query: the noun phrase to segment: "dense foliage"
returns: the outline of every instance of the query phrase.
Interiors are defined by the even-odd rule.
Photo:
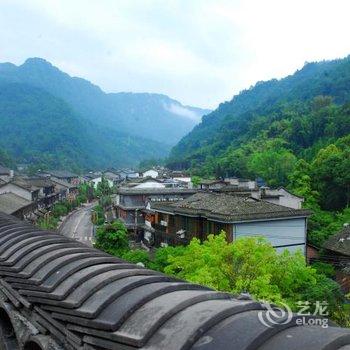
[[[118,256],[123,256],[123,254],[129,251],[129,246],[127,234],[127,230],[124,224],[121,221],[117,220],[114,222],[102,225],[97,228],[96,233],[95,247],[104,251],[110,254]]]
[[[9,167],[14,168],[15,164],[13,160],[10,156],[6,150],[0,148],[0,165]]]
[[[98,229],[96,246],[108,252],[134,263],[141,263],[145,266],[188,281],[211,287],[217,290],[235,293],[249,293],[257,300],[288,304],[293,310],[298,311],[298,302],[308,301],[312,307],[318,301],[325,301],[328,305],[328,310],[333,319],[344,325],[349,325],[346,313],[343,307],[344,297],[341,292],[338,284],[331,279],[333,273],[328,266],[319,265],[316,269],[305,264],[305,259],[301,251],[291,255],[286,249],[281,255],[264,239],[259,237],[253,237],[242,238],[232,243],[228,243],[224,231],[219,235],[209,235],[206,241],[202,243],[195,237],[187,247],[182,246],[158,248],[152,257],[145,250],[132,250],[128,247],[126,230],[119,221],[111,225],[105,225]]]

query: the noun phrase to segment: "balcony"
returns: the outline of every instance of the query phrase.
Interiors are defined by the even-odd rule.
[[[167,243],[167,244],[172,246],[181,245],[187,245],[190,241],[186,238],[181,238],[178,234],[174,233],[167,233],[162,230],[159,230],[155,229],[154,236],[154,245],[159,247],[161,243]]]

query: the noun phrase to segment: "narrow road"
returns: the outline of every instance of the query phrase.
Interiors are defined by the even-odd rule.
[[[57,231],[62,234],[68,237],[73,238],[87,245],[92,246],[93,232],[93,225],[91,221],[91,212],[92,208],[96,205],[96,203],[92,203],[88,205],[79,209],[73,213],[68,216],[63,222]]]

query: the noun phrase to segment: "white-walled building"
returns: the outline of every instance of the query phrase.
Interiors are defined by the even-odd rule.
[[[159,172],[157,170],[153,169],[150,169],[148,170],[144,172],[143,171],[142,177],[145,178],[149,177],[154,178],[160,177],[159,176]]]

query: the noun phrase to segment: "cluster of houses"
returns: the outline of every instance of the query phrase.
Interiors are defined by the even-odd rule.
[[[78,192],[78,185],[84,181],[96,187],[104,178],[114,190],[112,209],[112,216],[122,221],[135,241],[142,242],[147,247],[186,244],[194,237],[204,240],[210,234],[225,232],[229,241],[246,236],[264,236],[276,249],[294,251],[301,248],[310,262],[319,259],[319,250],[307,243],[307,219],[312,213],[308,210],[302,208],[303,198],[294,194],[282,187],[272,189],[265,186],[262,180],[243,179],[234,177],[214,180],[202,180],[193,185],[190,177],[184,173],[159,167],[140,172],[128,169],[110,169],[104,172],[91,172],[80,176],[67,171],[54,171],[40,172],[34,176],[20,175],[0,165],[0,211],[34,223],[47,213],[55,202],[63,200],[74,200]],[[331,263],[341,266],[350,261],[350,228],[347,226],[339,233],[332,236],[325,244],[323,248]],[[350,262],[344,283],[350,290]]]
[[[300,249],[305,255],[308,262],[319,261],[328,262],[336,268],[336,279],[341,285],[345,292],[350,292],[350,226],[345,225],[343,229],[327,240],[323,247],[315,247],[309,244],[307,238],[307,221],[312,212],[302,208],[303,198],[294,194],[282,187],[272,189],[265,186],[261,180],[255,180],[232,178],[213,180],[203,180],[194,186],[189,178],[182,174],[176,172],[176,178],[169,173],[165,176],[153,168],[137,177],[131,178],[119,184],[116,190],[114,201],[115,216],[123,222],[134,239],[149,247],[171,245],[186,244],[194,237],[203,240],[210,234],[216,234],[224,231],[231,242],[240,237],[264,236],[279,252],[286,249],[292,252]]]
[[[276,249],[288,249],[292,251],[299,248],[305,251],[306,241],[307,219],[311,212],[301,208],[304,199],[291,193],[283,187],[272,189],[259,185],[258,181],[238,178],[229,178],[222,180],[204,180],[194,186],[189,178],[182,174],[178,173],[174,176],[159,175],[157,170],[151,169],[137,178],[130,179],[117,187],[114,202],[115,216],[124,222],[129,231],[135,238],[150,246],[182,244],[186,243],[194,237],[204,240],[208,234],[213,233],[226,232],[228,240],[232,241],[241,236],[251,236],[264,235]]]
[[[56,202],[64,200],[74,200],[78,192],[79,176],[67,171],[57,171],[41,172],[34,176],[30,176],[23,174],[15,174],[14,171],[0,165],[0,211],[27,221],[34,223],[40,218],[45,216]]]

